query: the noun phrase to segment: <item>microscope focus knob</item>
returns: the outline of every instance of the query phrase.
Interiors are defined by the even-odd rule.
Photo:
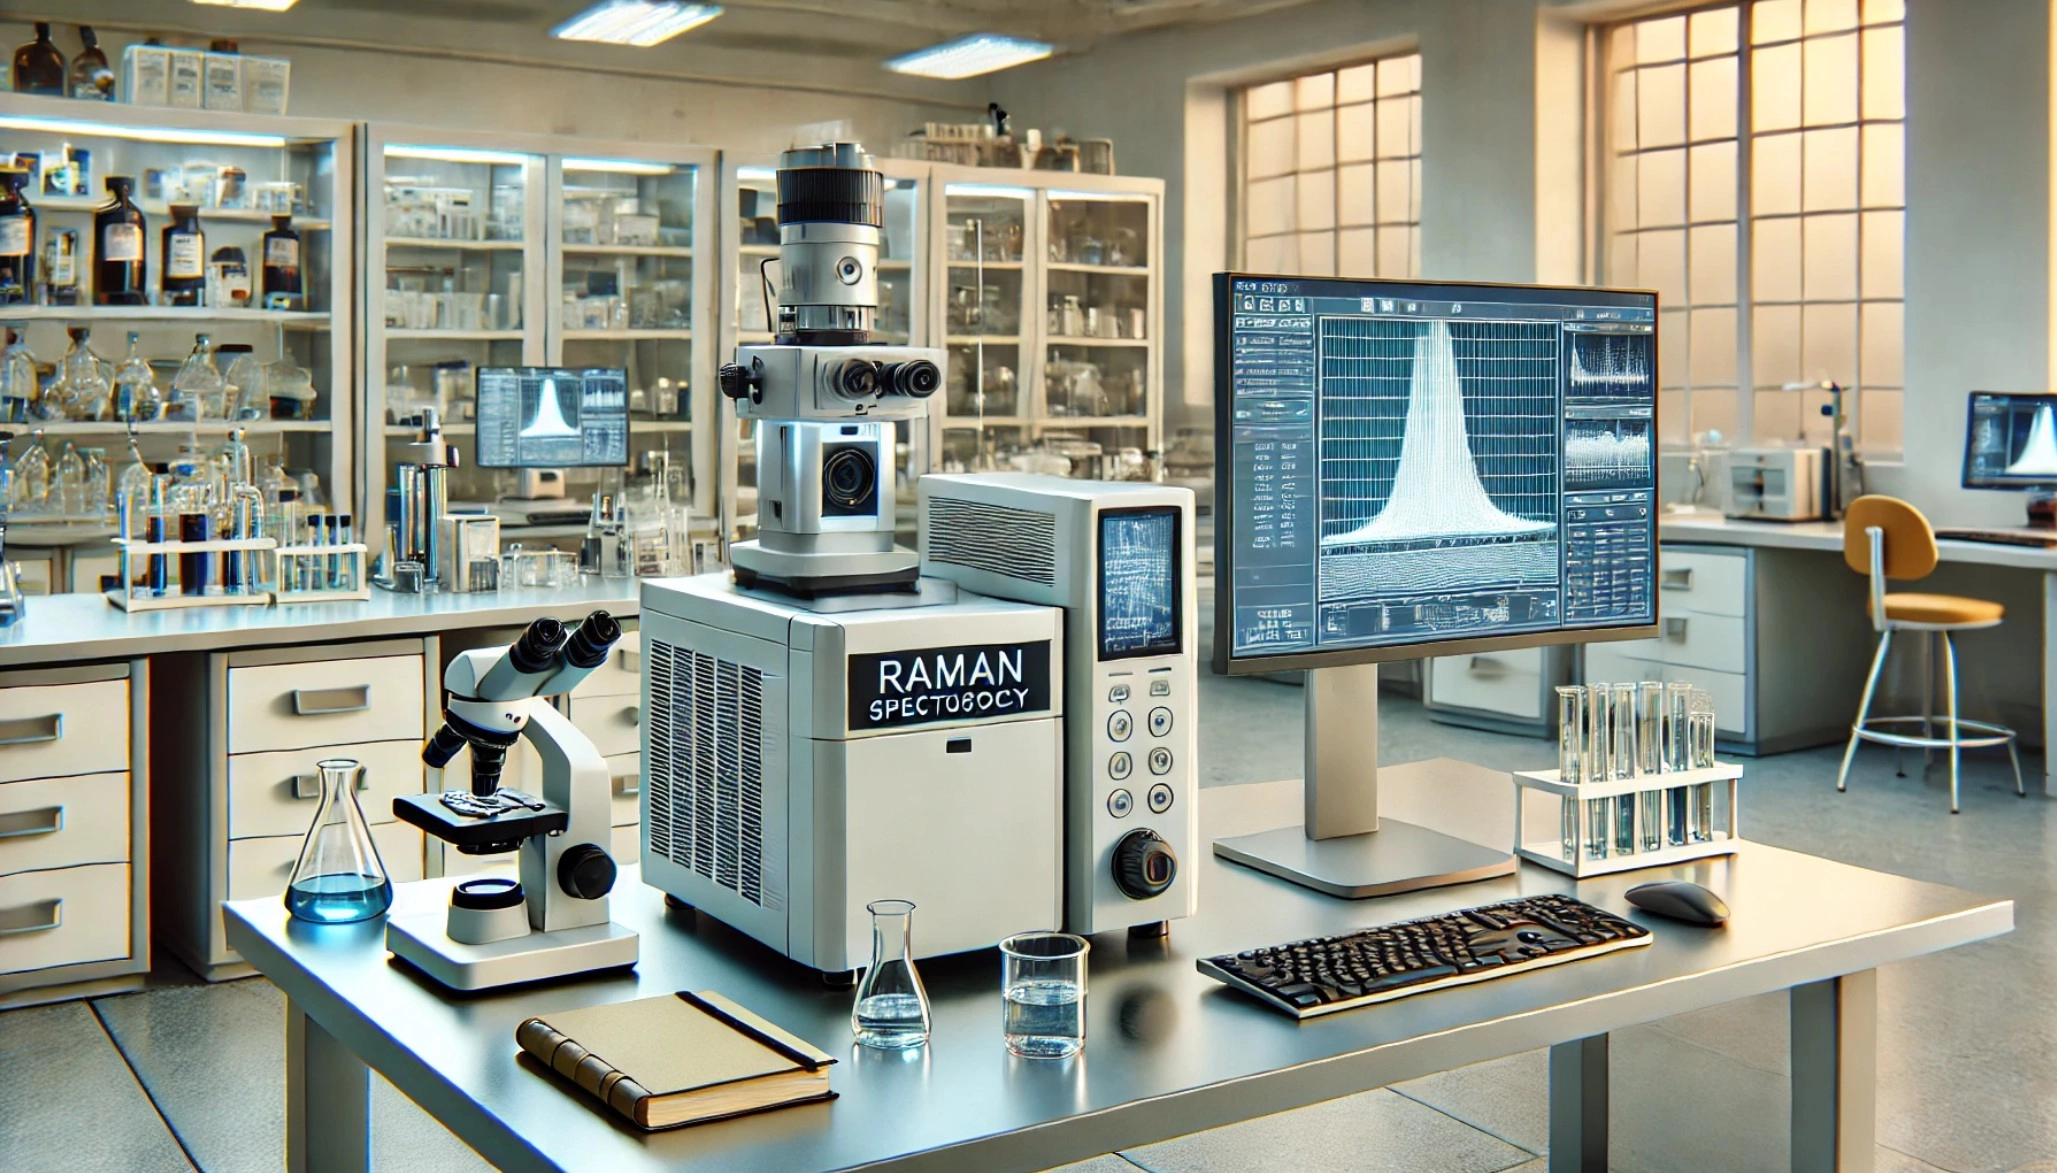
[[[1177,873],[1177,859],[1169,844],[1155,832],[1145,828],[1128,833],[1116,846],[1113,859],[1113,870],[1117,887],[1129,898],[1141,900],[1160,895],[1172,885]]]
[[[573,897],[589,900],[599,899],[611,891],[617,876],[616,864],[602,848],[589,842],[572,846],[563,852],[559,859],[557,877],[561,889]]]
[[[719,388],[726,397],[739,400],[749,396],[754,402],[761,402],[761,376],[757,370],[729,362],[719,368],[717,380]]]

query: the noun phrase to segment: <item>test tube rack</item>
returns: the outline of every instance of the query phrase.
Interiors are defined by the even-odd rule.
[[[1713,766],[1584,783],[1565,783],[1558,770],[1516,771],[1511,775],[1515,784],[1515,853],[1523,859],[1580,879],[1737,853],[1739,840],[1737,817],[1741,765],[1717,762]],[[1591,857],[1591,825],[1583,802],[1596,799],[1629,799],[1635,812],[1635,842],[1644,842],[1644,795],[1656,794],[1658,811],[1664,811],[1667,792],[1702,785],[1726,785],[1726,802],[1713,803],[1714,825],[1707,828],[1707,839],[1621,854],[1610,850],[1605,857]],[[1560,835],[1544,840],[1530,840],[1526,821],[1531,796],[1543,796],[1555,825],[1561,825],[1562,799],[1578,803],[1567,860],[1566,840]]]
[[[329,545],[297,545],[276,547],[274,551],[273,598],[278,605],[341,601],[363,601],[371,598],[371,586],[366,564],[368,547],[360,542]],[[349,588],[327,587],[294,587],[289,585],[303,580],[311,582],[346,581],[357,585]]]
[[[266,606],[274,601],[261,573],[253,573],[245,591],[233,592],[215,587],[199,594],[188,594],[175,587],[159,594],[135,585],[137,560],[159,556],[174,560],[185,554],[221,555],[238,552],[252,555],[250,566],[262,567],[264,553],[275,549],[278,543],[272,538],[217,539],[193,541],[116,538],[121,586],[104,593],[109,602],[128,613],[212,606]]]

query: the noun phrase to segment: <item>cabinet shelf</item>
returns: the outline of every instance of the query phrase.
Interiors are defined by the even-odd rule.
[[[517,240],[480,240],[402,237],[388,237],[385,241],[386,248],[407,248],[429,250],[464,251],[522,251],[527,247],[525,242]]]
[[[972,270],[982,268],[987,271],[1017,271],[1024,268],[1024,262],[1019,260],[988,260],[981,263],[974,259],[965,259],[953,258],[948,263],[949,268],[955,270],[959,269]]]
[[[1148,416],[1097,417],[1083,416],[1045,416],[1032,420],[1032,425],[1038,429],[1083,429],[1148,427],[1150,421]]]
[[[691,340],[692,330],[684,328],[637,328],[609,329],[565,329],[561,336],[567,341],[644,340]]]
[[[952,334],[947,337],[947,344],[954,346],[974,346],[978,344],[1015,346],[1021,343],[1020,335],[962,335]]]
[[[237,323],[274,325],[297,329],[322,329],[330,324],[331,316],[328,312],[169,306],[70,306],[0,305],[0,322],[54,321],[87,323],[95,321]]]
[[[244,429],[252,436],[294,433],[327,433],[335,426],[330,420],[279,420],[265,419],[242,421],[211,420],[205,421],[149,421],[132,424],[120,421],[77,421],[69,420],[35,421],[11,426],[18,435],[39,430],[52,437],[87,435],[124,435],[132,426],[140,436],[204,434],[223,435],[237,429]]]
[[[1091,348],[1146,348],[1152,344],[1150,339],[1112,338],[1085,336],[1051,336],[1046,339],[1049,345],[1056,346]]]
[[[1147,277],[1151,275],[1151,269],[1146,266],[1131,266],[1054,261],[1047,264],[1048,271],[1140,277]]]
[[[672,246],[586,244],[567,243],[561,246],[561,251],[568,256],[610,256],[633,257],[690,258],[694,250],[690,247]]]
[[[524,332],[519,330],[473,330],[388,328],[383,332],[388,341],[418,340],[467,341],[520,341],[524,336]]]
[[[107,199],[103,196],[46,196],[31,198],[31,203],[38,212],[58,212],[90,215],[106,205]],[[202,222],[243,223],[269,226],[275,213],[257,209],[213,208],[200,206],[197,213]],[[304,218],[295,213],[291,227],[301,231],[328,231],[332,226],[332,221],[326,218]],[[134,201],[145,216],[154,220],[169,219],[169,204],[159,201]]]

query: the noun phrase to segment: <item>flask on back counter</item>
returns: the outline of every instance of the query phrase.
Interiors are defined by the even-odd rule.
[[[160,304],[174,306],[201,306],[206,279],[206,254],[204,233],[198,217],[198,206],[190,204],[174,204],[169,207],[173,221],[162,230]]]
[[[272,228],[262,237],[262,308],[274,310],[302,310],[306,308],[301,263],[301,241],[299,235],[290,225],[291,215],[277,214],[272,216]]]
[[[94,220],[95,249],[93,294],[95,305],[147,305],[147,265],[145,257],[145,217],[132,200],[133,178],[125,176],[107,176],[105,186],[111,201],[96,212]]]
[[[23,304],[34,300],[36,285],[35,263],[36,231],[36,212],[27,198],[28,171],[17,163],[0,164],[0,304]]]

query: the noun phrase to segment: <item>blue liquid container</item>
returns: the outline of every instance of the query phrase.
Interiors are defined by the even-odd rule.
[[[313,923],[328,924],[355,922],[378,917],[390,909],[394,893],[355,795],[364,785],[365,768],[357,760],[337,758],[316,762],[317,775],[300,777],[293,785],[296,796],[320,800],[284,897],[287,910],[296,918]]]

